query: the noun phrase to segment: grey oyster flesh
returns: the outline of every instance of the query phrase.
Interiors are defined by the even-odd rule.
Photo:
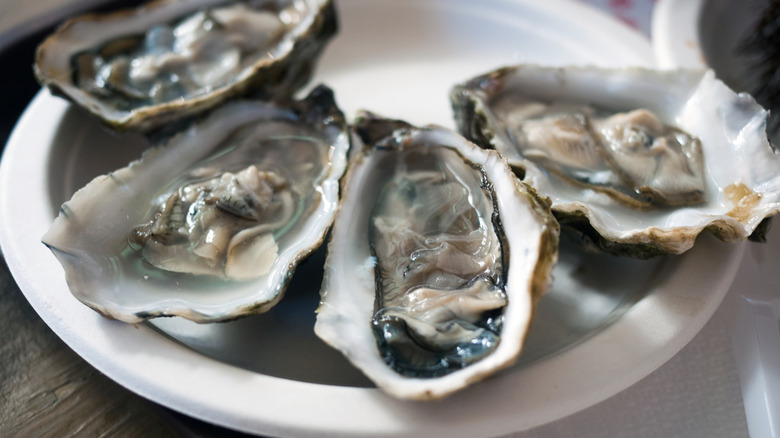
[[[326,169],[330,145],[318,140],[314,132],[307,134],[299,123],[278,121],[267,123],[264,130],[248,125],[227,140],[220,150],[251,151],[240,155],[240,160],[233,159],[231,154],[218,154],[187,173],[172,185],[173,189],[159,198],[151,219],[133,229],[129,237],[130,246],[147,262],[157,268],[168,271],[213,276],[240,281],[254,279],[268,274],[277,259],[280,243],[295,225],[318,203],[317,181]],[[268,137],[266,128],[275,134]]]
[[[497,97],[490,103],[497,118],[498,128],[506,131],[519,155],[573,183],[606,193],[617,201],[634,208],[650,208],[697,205],[704,202],[705,183],[701,142],[695,137],[679,129],[665,124],[652,111],[642,108],[623,112],[608,111],[591,106],[565,102],[543,102],[506,94]]]
[[[451,149],[421,146],[388,153],[382,166],[393,174],[384,184],[374,204],[370,219],[369,237],[372,253],[376,259],[376,297],[373,327],[383,360],[400,374],[411,377],[434,377],[447,374],[477,361],[491,353],[500,341],[503,308],[508,303],[503,287],[503,259],[498,220],[490,187],[480,169],[466,164],[457,151]]]
[[[245,3],[238,2],[194,12],[172,24],[156,24],[143,34],[117,37],[97,48],[76,54],[73,58],[74,85],[110,103],[121,111],[173,101],[180,98],[191,98],[206,94],[215,89],[226,86],[243,71],[265,55],[301,17],[292,7],[280,11],[254,8]]]

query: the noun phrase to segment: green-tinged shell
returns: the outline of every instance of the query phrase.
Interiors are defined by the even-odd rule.
[[[142,158],[107,175],[96,177],[61,207],[60,213],[42,239],[62,263],[70,291],[81,301],[106,317],[132,323],[158,316],[179,316],[198,322],[225,321],[268,310],[280,300],[296,266],[322,243],[334,219],[339,199],[339,181],[346,167],[349,138],[346,123],[328,88],[318,87],[305,99],[284,108],[258,101],[234,101],[216,110],[161,146],[147,150]]]

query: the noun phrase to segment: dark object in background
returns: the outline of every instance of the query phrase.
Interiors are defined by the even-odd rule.
[[[738,47],[738,51],[747,58],[747,80],[750,85],[749,91],[762,106],[770,110],[770,115],[767,128],[770,139],[777,140],[777,131],[780,126],[780,0],[769,0],[755,25],[746,35]]]
[[[35,48],[40,40],[45,36],[47,32],[40,32],[26,37],[15,44],[0,52],[0,65],[5,67],[0,70],[0,83],[5,84],[3,92],[3,104],[0,109],[0,147],[4,148],[11,131],[16,123],[19,117],[40,87],[33,77],[32,68]]]

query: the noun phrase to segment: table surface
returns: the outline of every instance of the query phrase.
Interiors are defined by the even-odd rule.
[[[79,357],[52,332],[29,305],[10,274],[4,260],[0,264],[0,367],[0,435],[26,437],[110,436],[131,437],[181,436],[216,437],[245,436],[179,414],[136,395],[107,378]],[[601,403],[564,419],[529,431],[512,435],[517,437],[616,436],[695,436],[734,437],[747,436],[746,421],[726,325],[719,310],[697,337],[668,363],[632,387]],[[19,0],[0,0],[0,35],[12,33],[14,38],[20,38],[20,27],[39,19],[39,27],[52,17],[51,12],[43,19],[38,11],[61,11],[74,0],[47,0],[43,2],[23,2]],[[649,36],[653,0],[582,0],[607,10],[620,19]],[[6,108],[0,123],[0,138],[4,139],[15,121],[27,101],[20,97],[16,107]],[[21,71],[21,77],[5,79],[21,83],[33,80],[30,71]],[[19,50],[31,51],[29,37],[26,45],[20,45]]]

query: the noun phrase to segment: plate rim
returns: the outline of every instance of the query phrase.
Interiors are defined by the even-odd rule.
[[[104,319],[76,300],[71,294],[49,295],[48,285],[64,285],[64,275],[52,254],[41,244],[31,249],[17,237],[42,235],[36,224],[9,213],[19,201],[6,189],[16,176],[45,172],[48,163],[23,158],[52,142],[57,124],[69,105],[43,90],[32,101],[12,133],[0,163],[0,244],[11,272],[29,302],[45,322],[69,346],[94,367],[133,392],[182,413],[229,428],[251,433],[305,436],[361,436],[369,433],[384,436],[399,436],[412,432],[443,436],[495,435],[532,428],[577,412],[626,389],[665,363],[695,336],[718,307],[735,276],[745,250],[744,244],[726,246],[706,235],[689,254],[681,256],[673,274],[681,283],[686,281],[685,269],[696,269],[701,255],[720,245],[728,250],[716,252],[721,275],[708,277],[707,300],[694,290],[692,295],[677,290],[655,289],[617,320],[596,335],[551,358],[527,365],[521,373],[508,371],[439,402],[422,404],[392,399],[374,388],[339,387],[292,381],[251,372],[208,358],[142,325],[132,325]],[[550,377],[581,361],[594,359],[582,351],[589,345],[604,349],[613,342],[625,343],[624,332],[640,318],[665,323],[665,332],[652,334],[660,345],[649,355],[630,342],[617,358],[600,355],[602,373],[617,365],[612,360],[641,364],[627,372],[613,377],[609,386],[602,382],[568,382],[574,385],[566,387]],[[630,28],[589,6],[569,0],[550,0],[543,4],[527,0],[496,0],[501,5],[520,5],[548,10],[566,10],[582,18],[583,14],[602,32],[618,33],[623,45],[646,44],[634,50],[650,53],[650,44]],[[516,409],[524,407],[521,395],[491,417],[478,420],[460,414],[467,399],[492,396],[490,392],[508,385],[521,385],[534,391],[547,387],[545,402],[532,405],[525,416],[517,415]],[[280,398],[228,393],[236,384],[281,394]],[[386,412],[379,417],[351,416],[351,422],[340,421],[344,414],[369,407]],[[301,422],[299,414],[288,407],[309,402],[307,422]],[[31,181],[33,190],[48,192],[47,181]],[[323,394],[340,402],[317,406],[310,404],[323,398]],[[166,355],[148,354],[151,347],[166,349]],[[453,419],[445,425],[424,419]],[[669,306],[666,313],[657,313],[659,303]],[[139,372],[140,368],[157,369],[157,373]],[[49,132],[40,126],[54,126]],[[214,404],[214,399],[227,401]]]
[[[705,4],[707,0],[658,0],[654,8],[651,20],[652,46],[658,66],[662,68],[707,68],[706,58],[702,50],[698,26],[690,25],[698,22]]]

